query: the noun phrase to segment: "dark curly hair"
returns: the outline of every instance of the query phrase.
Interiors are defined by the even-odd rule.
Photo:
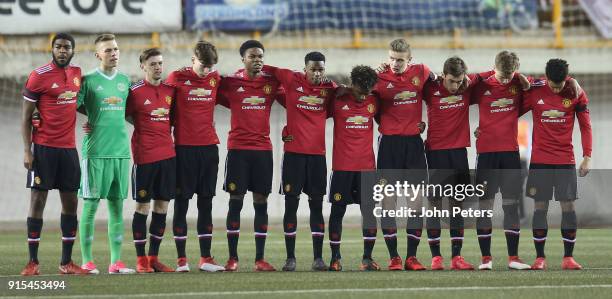
[[[365,91],[371,90],[377,82],[378,78],[377,74],[375,70],[368,66],[362,65],[357,65],[351,70],[350,77],[352,85],[360,88]]]

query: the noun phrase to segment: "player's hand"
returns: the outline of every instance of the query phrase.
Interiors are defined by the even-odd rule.
[[[521,85],[523,91],[526,91],[530,89],[531,88],[531,84],[527,78],[523,75],[519,73],[515,74],[517,75],[520,81]]]
[[[24,153],[24,166],[27,170],[31,170],[32,169],[33,161],[34,160],[32,152],[30,150],[26,150]]]
[[[86,135],[87,133],[87,135],[91,133],[92,132],[92,128],[89,122],[85,122],[82,127],[83,130]]]
[[[474,133],[473,133],[476,139],[477,138],[478,138],[480,134],[480,130],[478,126],[474,131]]]
[[[381,63],[376,69],[376,72],[380,73],[384,72],[388,69],[390,68],[390,64],[389,64],[385,62]]]
[[[425,131],[426,127],[426,123],[425,122],[421,122],[417,124],[417,125],[419,129],[419,133],[423,133]]]
[[[335,91],[335,97],[338,98],[342,97],[349,93],[350,92],[350,88],[343,84],[342,84],[338,86]]]
[[[287,136],[283,136],[282,139],[283,142],[289,142],[293,141],[293,135],[285,135]]]
[[[467,90],[471,83],[471,79],[466,75],[463,80],[462,83],[457,92],[457,94],[460,94]]]
[[[580,177],[584,177],[589,173],[590,169],[590,162],[591,158],[587,156],[586,155],[583,159],[582,163],[580,164],[579,171],[579,175]]]

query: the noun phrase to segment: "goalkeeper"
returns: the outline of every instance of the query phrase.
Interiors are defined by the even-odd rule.
[[[128,76],[117,71],[119,56],[119,50],[114,35],[110,34],[102,34],[95,39],[95,56],[100,62],[100,66],[83,77],[78,99],[79,112],[87,112],[88,122],[85,128],[87,134],[84,138],[82,151],[83,159],[81,165],[82,173],[79,197],[83,198],[84,202],[79,231],[83,268],[93,274],[99,273],[92,256],[92,245],[94,237],[94,219],[101,198],[107,199],[108,209],[108,235],[111,254],[110,264],[107,271],[111,274],[127,274],[136,272],[126,267],[120,259],[124,228],[123,223],[123,202],[127,195],[129,176],[130,150],[127,130],[125,124],[125,110],[130,84]]]

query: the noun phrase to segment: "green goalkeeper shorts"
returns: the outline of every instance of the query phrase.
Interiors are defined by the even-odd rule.
[[[117,158],[91,158],[87,159],[83,159],[81,163],[81,180],[79,192],[79,197],[85,198],[112,199],[123,199],[127,198],[129,182],[129,168],[130,160]]]

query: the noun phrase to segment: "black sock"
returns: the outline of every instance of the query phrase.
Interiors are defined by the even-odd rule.
[[[346,211],[346,206],[342,205],[332,204],[330,215],[329,224],[329,237],[330,245],[332,253],[332,260],[337,260],[341,259],[340,246],[341,242],[342,228],[342,222],[344,215]]]
[[[397,228],[396,221],[394,217],[381,217],[381,227],[385,241],[390,257],[393,258],[399,256],[397,249]]]
[[[176,198],[174,202],[173,229],[174,239],[177,251],[177,257],[182,258],[186,257],[186,251],[185,249],[186,245],[188,228],[186,219],[186,215],[188,210],[189,203],[189,199],[181,198]]]
[[[504,213],[504,228],[506,240],[507,244],[508,256],[518,256],[518,250],[520,235],[520,225],[519,208],[518,204],[511,204],[507,205],[502,206]]]
[[[231,199],[229,201],[229,207],[226,222],[227,236],[229,252],[229,257],[237,260],[238,258],[237,248],[238,244],[240,229],[240,214],[243,204],[243,200]]]
[[[30,261],[37,263],[39,263],[38,258],[38,250],[40,239],[43,223],[43,219],[34,218],[28,217],[27,220],[27,231],[28,247],[29,251]]]
[[[150,240],[148,256],[158,256],[160,244],[161,244],[165,230],[166,224],[166,214],[160,214],[152,211],[152,219],[149,228]]]
[[[136,250],[137,256],[145,256],[145,248],[147,240],[146,237],[146,224],[148,215],[144,215],[137,212],[134,212],[132,224],[133,237]]]
[[[461,251],[463,242],[464,232],[464,220],[462,216],[454,216],[456,217],[451,216],[450,221],[450,231],[451,241],[452,257],[461,255]]]
[[[203,257],[211,257],[211,244],[213,231],[212,214],[212,197],[208,196],[202,196],[198,195],[197,201],[198,213],[197,224],[198,240],[199,238],[200,256]]]
[[[533,238],[536,251],[538,257],[545,257],[545,252],[544,252],[548,229],[547,220],[547,210],[535,210],[533,216]]]
[[[362,232],[364,244],[364,249],[363,258],[372,259],[372,254],[374,246],[376,241],[377,229],[377,223],[376,218],[373,213],[374,206],[372,202],[365,202],[361,201],[360,207],[362,218]]]
[[[432,257],[441,256],[440,247],[441,226],[440,217],[430,217],[425,221],[427,222],[426,227],[427,229],[428,241]]]
[[[254,203],[253,204],[255,212],[254,224],[255,236],[256,250],[256,254],[255,261],[261,260],[264,258],[265,246],[265,241],[266,243],[268,225],[267,202],[261,203]]]
[[[71,260],[72,251],[75,239],[76,239],[76,233],[78,225],[77,219],[77,215],[68,215],[62,214],[61,217],[60,223],[62,234],[62,252],[61,265],[67,265]]]
[[[313,256],[315,259],[322,258],[322,252],[324,237],[325,227],[325,223],[322,210],[323,203],[323,199],[321,195],[321,197],[312,198],[309,200],[310,216],[310,226],[313,245]]]
[[[295,244],[296,240],[297,218],[297,211],[299,204],[299,197],[291,195],[285,195],[285,208],[283,220],[284,237],[285,241],[287,258],[295,258]]]
[[[407,220],[407,227],[406,231],[407,235],[407,258],[412,256],[416,256],[418,247],[422,233],[423,218],[419,217],[409,217]]]
[[[482,256],[491,256],[491,250],[490,252],[491,247],[492,229],[492,222],[491,218],[487,217],[477,217],[477,235],[478,241]]]
[[[572,257],[573,253],[574,245],[576,241],[577,223],[576,214],[574,210],[569,212],[562,212],[561,231],[564,247],[564,257]]]

